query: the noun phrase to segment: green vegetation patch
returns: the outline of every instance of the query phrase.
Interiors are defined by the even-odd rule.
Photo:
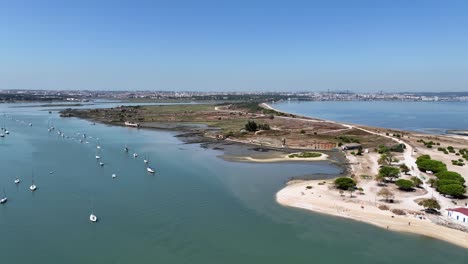
[[[321,157],[322,155],[321,153],[315,152],[302,152],[300,153],[296,153],[288,155],[289,158],[314,158]]]
[[[455,197],[460,198],[464,197],[465,189],[463,185],[457,184],[445,184],[447,185],[438,186],[437,189],[440,193],[447,195],[449,195]]]
[[[399,188],[400,189],[405,191],[409,191],[413,189],[414,185],[413,181],[404,179],[400,179],[395,182],[395,183]]]
[[[435,145],[440,145],[440,143],[436,142],[438,143],[431,141],[425,141],[422,139],[418,140],[417,142],[424,144],[427,148],[432,148],[434,144]]]
[[[446,164],[440,161],[434,160],[433,161],[429,155],[423,155],[419,157],[418,156],[416,163],[419,169],[424,172],[428,171],[432,171],[434,173],[442,172],[447,170],[447,168]]]
[[[353,189],[356,187],[356,183],[353,179],[345,177],[341,177],[339,178],[338,178],[334,181],[335,185],[338,189],[346,190]]]

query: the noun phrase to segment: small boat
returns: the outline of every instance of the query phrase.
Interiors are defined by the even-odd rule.
[[[30,126],[32,126],[32,123],[27,124]]]
[[[5,134],[1,133],[0,132],[0,137],[5,137]]]
[[[91,201],[91,213],[89,217],[89,220],[92,222],[97,222],[98,218],[97,217],[94,213],[94,210],[93,201]]]
[[[34,174],[32,174],[32,183],[29,188],[31,191],[35,191],[37,188],[37,187],[34,183]]]
[[[104,166],[104,163],[103,162],[99,162],[100,167],[101,166]]]
[[[101,146],[99,145],[96,146],[97,149],[101,149]]]
[[[140,124],[132,122],[127,121],[123,123],[125,124],[125,126],[135,127],[139,127],[140,125]]]
[[[134,158],[137,158],[138,156],[137,152],[136,154],[135,152],[133,155]]]
[[[100,159],[101,157],[98,155],[95,156],[96,159]]]
[[[19,184],[20,182],[20,180],[17,176],[16,179],[14,181],[15,184]]]
[[[149,162],[147,156],[148,155],[145,155],[145,159],[143,160],[146,165],[148,162]]]
[[[129,151],[128,147],[126,146],[125,145],[124,151],[127,152]]]
[[[147,167],[147,172],[151,173],[155,173],[155,170],[150,167]]]
[[[116,178],[118,176],[116,174],[112,174],[112,178]]]
[[[6,195],[4,188],[3,190],[3,198],[0,199],[0,204],[6,203],[8,199]]]
[[[93,214],[90,214],[89,218],[91,222],[97,222],[97,216]]]
[[[7,130],[5,130],[5,134],[7,135],[11,133]]]
[[[37,187],[34,183],[34,181],[32,181],[32,183],[30,187],[28,188],[32,191],[34,191],[38,188]]]

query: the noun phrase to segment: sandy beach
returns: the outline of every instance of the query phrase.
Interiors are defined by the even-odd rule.
[[[422,172],[417,168],[416,159],[419,155],[427,154],[447,164],[449,170],[459,172],[468,182],[468,166],[455,166],[451,164],[451,160],[456,159],[455,155],[445,155],[435,148],[425,148],[417,143],[417,139],[436,140],[443,146],[451,145],[459,149],[468,148],[468,142],[465,137],[454,135],[432,135],[403,131],[392,131],[388,129],[366,127],[323,120],[323,122],[330,122],[338,124],[344,127],[357,129],[378,136],[392,140],[397,144],[404,144],[406,148],[404,152],[395,154],[399,161],[411,168],[411,175],[402,175],[402,178],[417,177],[423,181],[422,188],[413,193],[400,191],[393,185],[388,187],[395,193],[396,204],[388,204],[380,200],[376,193],[383,187],[378,187],[373,177],[378,174],[379,167],[378,160],[381,155],[371,150],[360,157],[345,151],[351,173],[358,184],[364,191],[361,195],[356,192],[351,199],[348,192],[341,194],[334,186],[333,181],[314,180],[310,181],[292,181],[276,195],[277,202],[285,206],[295,207],[363,222],[380,227],[386,230],[412,233],[431,237],[449,242],[468,249],[468,233],[441,225],[435,222],[444,222],[448,220],[442,216],[427,215],[417,203],[418,200],[434,197],[438,200],[442,208],[441,212],[448,208],[456,207],[453,200],[440,195],[424,181],[433,176]],[[401,138],[394,138],[391,133],[403,133],[408,136]],[[395,209],[405,211],[407,215],[398,215],[391,212]],[[455,201],[459,204],[465,204],[468,199]],[[265,108],[278,111],[269,105],[263,104]],[[384,205],[389,208],[385,210],[378,209]]]
[[[266,163],[277,162],[281,162],[302,161],[322,161],[327,160],[329,156],[325,154],[321,153],[322,154],[320,157],[300,158],[296,157],[294,158],[290,158],[289,155],[294,154],[298,154],[296,153],[292,153],[280,157],[262,158],[256,158],[247,156],[243,157],[224,157],[227,159],[235,161],[252,162]]]
[[[388,210],[380,210],[377,206],[385,203],[382,202],[374,202],[375,197],[369,197],[368,201],[359,200],[355,198],[350,198],[349,193],[345,193],[342,197],[337,190],[331,192],[329,188],[332,186],[332,181],[314,180],[310,181],[296,182],[288,185],[276,194],[277,202],[283,205],[295,207],[322,213],[351,219],[371,224],[390,231],[396,231],[405,232],[423,235],[446,241],[468,249],[468,233],[443,226],[433,223],[425,217],[421,220],[414,214],[408,214],[404,216],[396,215]],[[308,190],[306,186],[313,186]],[[318,184],[325,182],[327,184],[320,185]],[[362,196],[359,194],[353,194],[356,196]],[[393,207],[393,204],[388,207]]]

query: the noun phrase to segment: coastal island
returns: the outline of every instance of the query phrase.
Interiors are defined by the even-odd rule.
[[[234,102],[218,104],[183,104],[140,106],[121,106],[105,109],[67,109],[61,112],[61,117],[76,117],[113,125],[135,124],[128,129],[161,129],[178,131],[180,137],[189,142],[210,144],[215,148],[230,144],[241,144],[255,147],[261,150],[272,150],[271,155],[240,156],[224,154],[224,159],[243,162],[312,162],[328,159],[347,168],[336,180],[320,180],[294,179],[276,194],[277,203],[369,223],[391,231],[400,231],[419,234],[443,240],[468,248],[468,214],[465,221],[451,217],[451,212],[464,211],[468,202],[464,184],[467,179],[468,141],[461,135],[436,135],[348,124],[280,112],[264,102]]]

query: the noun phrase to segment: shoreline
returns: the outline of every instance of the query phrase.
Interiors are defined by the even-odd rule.
[[[426,218],[422,220],[408,214],[404,216],[395,215],[388,211],[381,210],[368,204],[348,201],[346,196],[338,199],[326,195],[329,186],[324,185],[321,191],[319,183],[327,182],[330,185],[330,180],[308,180],[306,181],[296,181],[287,185],[276,194],[276,200],[280,205],[290,207],[299,208],[318,213],[350,219],[379,227],[385,230],[409,233],[421,235],[445,241],[468,249],[468,234],[462,231],[436,224]],[[312,189],[307,189],[306,186],[312,186]],[[302,195],[298,196],[299,192]]]
[[[415,201],[419,198],[427,198],[428,193],[412,197],[404,197],[400,205],[391,205],[393,208],[415,213],[412,218],[411,213],[405,216],[397,215],[388,210],[380,210],[379,205],[391,206],[382,202],[377,202],[375,185],[372,181],[363,183],[363,187],[369,190],[375,190],[369,194],[376,197],[361,198],[357,196],[353,199],[338,195],[331,190],[333,183],[328,180],[314,180],[298,181],[292,180],[287,185],[276,193],[276,201],[283,206],[298,208],[332,216],[345,218],[376,226],[385,230],[416,234],[442,240],[468,249],[468,232],[437,224],[437,219],[430,220],[435,216],[425,214]],[[404,144],[408,148],[402,154],[403,162],[407,163],[414,168],[414,176],[419,178],[424,177],[422,172],[418,169],[412,154],[416,152],[416,147],[409,137],[423,136],[430,137],[440,137],[449,140],[467,140],[468,138],[460,135],[449,134],[437,135],[420,132],[408,131],[342,123],[329,120],[315,119],[324,122],[330,122],[351,128],[352,127],[370,133],[389,138],[399,144]],[[367,168],[360,164],[360,160],[356,156],[346,153],[346,158],[350,163],[348,167],[351,175],[368,174],[362,172],[370,172],[371,176],[378,172],[378,155],[365,154],[369,162]],[[406,134],[409,139],[391,137],[388,132]],[[262,107],[284,113],[263,102]],[[424,183],[425,190],[430,191],[429,187]],[[422,218],[413,217],[420,214]],[[325,182],[329,186],[320,185]],[[421,154],[427,151],[423,149]],[[444,201],[446,206],[448,201]]]
[[[329,155],[323,153],[322,152],[320,157],[310,158],[291,158],[288,156],[292,154],[296,154],[299,152],[293,152],[282,157],[260,158],[256,158],[248,156],[240,157],[224,156],[224,159],[231,161],[246,162],[265,163],[286,162],[304,162],[323,161],[327,161],[329,157]]]
[[[378,226],[384,229],[388,227],[390,231],[407,232],[431,237],[455,244],[468,249],[468,233],[433,223],[427,219],[408,226],[408,219],[413,222],[418,219],[406,217],[392,215],[389,211],[381,211],[376,207],[371,211],[372,205],[365,204],[366,211],[362,211],[360,205],[352,202],[341,202],[340,197],[329,196],[326,203],[316,203],[316,200],[304,200],[303,190],[299,191],[298,186],[303,188],[304,184],[313,184],[318,182],[297,178],[294,184],[288,184],[276,193],[276,201],[281,205],[299,208],[329,215],[346,218]],[[247,142],[240,142],[233,140],[219,141],[213,138],[208,137],[199,130],[187,128],[182,124],[173,123],[175,127],[167,127],[162,123],[156,126],[150,123],[141,127],[143,129],[151,129],[181,132],[177,137],[184,137],[183,134],[193,134],[182,141],[189,143],[201,143],[213,149],[223,150],[224,155],[220,157],[228,161],[249,162],[299,162],[325,160],[334,161],[321,151],[322,156],[317,158],[289,158],[283,154],[311,150],[288,148],[280,149]],[[430,137],[435,135],[383,128],[355,125],[303,116],[295,115],[295,119],[303,120],[309,122],[326,122],[339,125],[347,129],[357,129],[372,134],[387,138],[399,143],[403,143],[413,150],[414,146],[410,144],[410,140],[397,139],[384,133],[400,133],[413,136],[422,134]],[[347,161],[337,161],[344,168],[344,172],[336,177],[359,174],[355,171],[363,170],[355,156],[345,153]],[[247,151],[239,151],[236,155],[227,155],[224,147],[232,144]],[[123,126],[123,125],[90,118],[76,117],[109,125]],[[289,114],[276,109],[263,102],[260,106],[264,108],[274,110],[280,113]],[[412,158],[411,154],[405,153],[405,159]],[[441,136],[453,139],[458,138],[448,135]],[[264,154],[264,149],[275,153]],[[321,197],[327,197],[326,192],[322,192]],[[418,206],[411,205],[407,208],[413,209]],[[374,171],[377,166],[371,166]],[[278,117],[287,119],[288,117]]]
[[[446,133],[429,133],[425,131],[407,130],[395,128],[378,127],[370,125],[357,124],[345,122],[331,120],[307,116],[285,112],[273,107],[267,103],[261,103],[260,106],[266,109],[272,110],[281,113],[290,115],[294,115],[300,118],[307,119],[312,121],[321,122],[325,122],[337,124],[347,127],[351,126],[352,127],[367,129],[382,130],[392,131],[397,132],[402,132],[406,134],[418,134],[435,137],[439,136],[441,137],[445,137],[457,139],[463,139],[468,141],[468,134],[468,130],[463,130],[445,129]],[[449,133],[448,131],[458,131],[467,132],[466,134]]]

